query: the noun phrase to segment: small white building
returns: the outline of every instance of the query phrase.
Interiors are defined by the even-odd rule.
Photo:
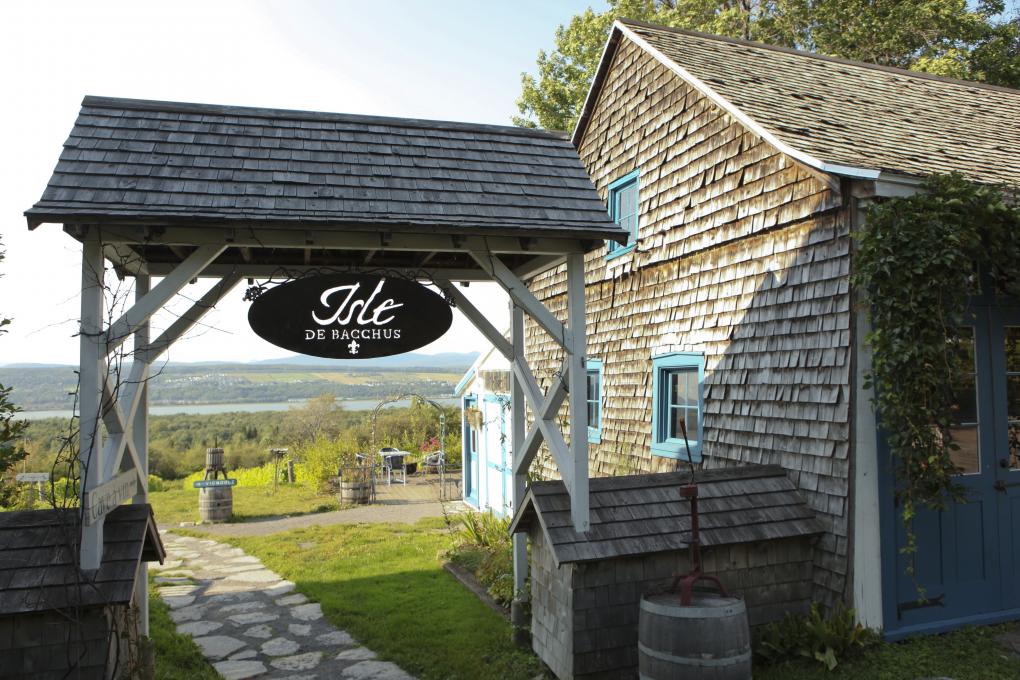
[[[462,411],[463,499],[469,506],[481,511],[491,511],[499,517],[513,516],[515,510],[512,506],[512,453],[510,403],[510,364],[503,355],[491,346],[479,356],[456,387],[456,394],[461,399]]]

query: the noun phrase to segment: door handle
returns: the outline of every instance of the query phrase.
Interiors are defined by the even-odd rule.
[[[1009,467],[1009,463],[1008,459],[1004,458],[1000,459],[999,464],[1000,468],[1001,468],[1005,469]]]
[[[1006,488],[1006,482],[1002,480],[998,480],[993,484],[993,488],[997,491],[1005,493],[1007,489]]]

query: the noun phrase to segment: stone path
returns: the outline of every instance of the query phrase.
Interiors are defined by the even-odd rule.
[[[360,645],[347,633],[334,627],[324,618],[319,604],[294,591],[295,585],[267,569],[258,558],[247,555],[240,549],[210,540],[179,536],[165,532],[161,535],[168,554],[164,565],[152,565],[159,594],[171,609],[170,615],[180,633],[190,635],[219,674],[228,680],[289,678],[293,680],[415,680],[393,663],[377,660],[372,651]]]

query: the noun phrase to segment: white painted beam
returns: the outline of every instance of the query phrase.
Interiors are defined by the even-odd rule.
[[[568,492],[573,496],[574,474],[574,467],[570,459],[570,453],[558,423],[553,419],[544,419],[536,416],[535,424],[541,431],[543,437],[553,457]],[[544,397],[526,361],[513,360],[511,367],[513,372],[521,386],[526,399],[532,410],[537,415],[541,412],[544,401]]]
[[[84,235],[82,253],[81,308],[79,337],[80,353],[79,382],[79,460],[82,496],[104,482],[103,445],[100,425],[103,388],[106,371],[105,335],[103,331],[104,299],[104,266],[103,247],[97,227],[89,227]],[[101,519],[86,527],[82,521],[80,552],[80,567],[84,570],[97,570],[102,560],[104,523]]]
[[[153,363],[166,349],[191,329],[196,323],[240,282],[242,275],[233,274],[225,277],[218,283],[213,285],[208,291],[185,312],[178,317],[156,340],[135,351],[135,360],[149,364]]]
[[[514,470],[527,470],[535,456],[543,441],[542,429],[536,423],[527,432],[520,449],[515,448]],[[536,421],[540,419],[548,421],[554,420],[567,396],[567,388],[565,378],[562,374],[557,381],[548,389],[543,405],[536,416]],[[565,367],[563,373],[568,372]]]
[[[505,338],[459,289],[448,280],[442,279],[436,279],[436,284],[453,298],[457,306],[463,315],[468,318],[490,343],[508,360],[513,360],[513,349],[511,345]]]
[[[570,330],[552,314],[544,304],[535,297],[527,287],[499,258],[488,252],[471,252],[471,256],[486,272],[504,288],[515,305],[523,308],[533,320],[549,334],[552,339],[565,348],[569,348],[573,342]]]
[[[522,458],[519,452],[524,443],[526,420],[526,410],[524,388],[515,373],[511,376],[511,435],[513,468],[513,478],[512,501],[514,514],[519,512],[526,494],[527,478],[527,467],[521,468],[516,462]],[[528,573],[527,536],[520,532],[512,536],[512,558],[514,581],[514,600],[520,599],[526,591],[526,584]],[[525,352],[524,315],[522,309],[513,304],[511,308],[511,338],[514,363],[526,363]]]
[[[365,250],[380,249],[379,231],[310,230],[264,226],[253,228],[219,227],[182,227],[168,226],[158,231],[129,225],[104,225],[104,240],[108,243],[178,245],[198,246],[205,245],[218,245],[251,248],[288,248],[303,249],[311,245],[320,250]],[[389,232],[389,238],[381,249],[394,251],[443,252],[483,252],[543,255],[585,251],[592,237],[582,239],[575,236],[537,237],[528,240],[527,249],[523,251],[520,238],[515,236],[469,236],[418,231],[394,232],[392,225],[380,225],[379,230]]]
[[[139,471],[140,483],[138,492],[131,502],[135,504],[148,503],[148,481],[149,467],[148,444],[148,393],[147,389],[148,363],[144,369],[145,379],[137,387],[138,396],[132,396],[132,401],[136,401],[135,414],[129,425],[132,446],[142,467]],[[149,636],[148,576],[147,562],[140,560],[135,585],[134,600],[139,612],[140,633],[145,636]],[[133,348],[137,359],[138,351],[148,345],[150,328],[149,322],[141,323],[134,335]],[[135,282],[135,301],[142,299],[150,291],[150,277],[146,274],[137,276]]]
[[[586,371],[585,354],[586,350],[584,257],[580,254],[569,254],[567,260],[568,322],[571,333],[567,350],[569,405],[569,432],[572,475],[574,482],[570,495],[572,520],[576,532],[588,531],[590,525],[589,506],[587,416]]]
[[[226,245],[205,245],[198,248],[181,263],[148,293],[138,300],[116,321],[112,323],[107,335],[107,352],[112,352],[118,347],[145,322],[168,302],[225,249]]]
[[[249,264],[245,263],[229,264],[214,263],[206,267],[196,278],[220,278],[233,275],[261,279],[272,277],[298,276],[311,271],[320,272],[328,268],[322,265],[309,266],[301,265],[293,265]],[[412,277],[425,281],[441,278],[453,281],[488,282],[493,279],[482,270],[461,268],[447,269],[437,269],[397,267],[385,267],[385,270],[406,277]],[[164,276],[172,272],[177,265],[165,263],[148,263],[148,271],[153,276]],[[369,271],[379,271],[377,267],[368,266]]]

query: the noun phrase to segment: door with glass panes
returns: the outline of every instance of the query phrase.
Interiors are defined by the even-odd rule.
[[[898,516],[895,523],[896,543],[895,603],[887,603],[886,630],[919,628],[931,630],[989,618],[1020,607],[1016,570],[1020,567],[1020,309],[995,305],[975,306],[969,322],[961,329],[960,357],[964,367],[954,388],[954,420],[953,437],[959,448],[952,456],[961,471],[957,481],[967,492],[967,503],[953,504],[944,511],[920,510],[914,522],[918,550],[912,557],[899,552],[907,539]],[[914,577],[907,575],[908,558],[913,561]],[[923,589],[924,598],[919,597],[918,585]]]

